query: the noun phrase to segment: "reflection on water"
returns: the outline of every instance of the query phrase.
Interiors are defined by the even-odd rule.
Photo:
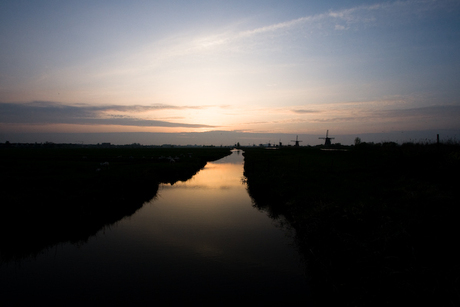
[[[38,300],[46,300],[53,303],[78,305],[89,302],[101,304],[148,304],[157,302],[181,304],[193,302],[212,303],[217,305],[253,302],[257,305],[277,303],[284,304],[293,303],[306,296],[307,290],[302,262],[291,244],[291,239],[268,218],[266,214],[253,208],[242,180],[243,168],[243,156],[236,150],[231,156],[209,164],[192,179],[172,185],[162,185],[156,198],[152,200],[135,214],[93,238],[85,245],[78,247],[66,243],[35,258],[0,267],[2,296],[8,300],[29,303]]]

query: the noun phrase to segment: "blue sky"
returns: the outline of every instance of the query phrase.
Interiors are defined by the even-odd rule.
[[[370,133],[395,133],[444,130],[460,131],[460,59],[460,1],[2,1],[0,6],[0,137],[7,138],[16,133],[84,133],[142,132],[173,133],[228,131],[252,133],[322,135],[327,128],[336,135],[356,135]]]

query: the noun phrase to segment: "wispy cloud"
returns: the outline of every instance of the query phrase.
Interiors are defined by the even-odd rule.
[[[82,105],[79,107],[97,112],[107,112],[111,111],[128,112],[143,112],[161,110],[175,110],[194,109],[196,110],[208,108],[212,106],[183,106],[167,105],[160,104],[156,105],[115,105],[93,106]]]
[[[460,106],[452,105],[448,105],[444,106],[432,106],[416,108],[401,109],[395,110],[380,110],[374,112],[373,116],[378,118],[382,117],[391,118],[405,119],[410,118],[432,118],[443,121],[449,121],[454,119],[458,122],[458,118],[460,118]],[[456,124],[460,127],[460,123]]]
[[[294,113],[301,114],[305,114],[320,113],[321,111],[316,110],[300,109],[296,109],[291,111]]]
[[[239,32],[227,32],[194,40],[195,48],[189,48],[190,51],[216,47],[225,44],[234,43],[238,40],[248,38],[260,37],[266,34],[272,34],[277,32],[288,33],[285,31],[303,29],[305,34],[313,31],[319,30],[324,33],[331,31],[341,31],[351,29],[351,27],[359,27],[366,26],[370,24],[387,23],[391,22],[392,24],[406,22],[409,16],[420,18],[438,9],[443,9],[455,6],[459,6],[458,2],[452,1],[420,0],[412,1],[407,1],[383,2],[382,3],[370,5],[362,5],[351,8],[339,10],[333,10],[319,14],[313,15],[309,15],[298,18]],[[390,14],[393,18],[388,18]]]
[[[283,48],[291,46],[304,48],[312,52],[316,47],[321,48],[321,40],[309,39],[313,36],[328,36],[332,33],[351,31],[375,25],[404,23],[415,18],[429,16],[431,12],[440,7],[459,6],[453,1],[396,1],[370,5],[364,5],[346,9],[326,11],[320,14],[306,16],[278,23],[268,24],[258,27],[242,28],[241,24],[237,26],[214,30],[204,35],[196,35],[194,31],[171,36],[125,52],[120,52],[106,57],[102,60],[96,59],[88,62],[83,70],[81,63],[50,75],[46,81],[57,85],[63,80],[75,80],[73,84],[81,84],[82,89],[99,82],[111,88],[114,84],[124,84],[112,90],[126,89],[127,92],[146,93],[153,95],[152,84],[165,88],[177,86],[178,80],[186,75],[183,71],[188,68],[195,73],[199,71],[207,74],[218,73],[235,74],[232,70],[244,62],[250,64],[244,66],[246,76],[251,69],[257,71],[257,63],[253,59],[244,57],[248,55],[255,55],[260,59],[261,51],[257,48],[262,46],[265,50],[283,50],[282,54],[287,54]],[[233,54],[241,55],[245,58],[232,58]],[[292,40],[292,45],[284,40]],[[289,57],[293,62],[295,57]],[[263,62],[265,68],[268,62]],[[269,55],[270,60],[275,58]],[[217,78],[213,75],[212,81]],[[42,83],[38,82],[39,89]]]
[[[37,101],[28,103],[0,103],[0,123],[31,124],[69,124],[92,125],[116,125],[146,127],[172,127],[195,128],[211,128],[215,126],[202,124],[182,123],[159,120],[144,119],[125,115],[117,115],[110,112],[123,112],[134,113],[158,110],[171,109],[198,109],[207,108],[204,106],[179,106],[159,105],[143,106],[139,105],[127,106],[118,105],[100,106],[79,105],[73,106],[52,102]]]
[[[457,119],[460,118],[460,106],[450,105],[444,106],[432,106],[416,108],[377,110],[367,109],[353,110],[343,109],[324,113],[328,115],[326,116],[310,119],[309,121],[314,123],[343,122],[386,122],[405,122],[417,120],[420,122],[427,121],[436,121],[444,124],[448,122],[460,128],[460,124]]]
[[[144,71],[155,68],[173,59],[211,51],[225,47],[227,51],[232,51],[251,48],[251,44],[257,44],[267,36],[271,36],[277,33],[284,35],[292,31],[302,30],[302,35],[320,31],[322,33],[339,30],[343,31],[355,26],[377,22],[379,13],[408,14],[422,11],[419,6],[424,6],[427,11],[429,6],[433,6],[433,1],[398,1],[393,3],[385,3],[374,5],[365,5],[347,9],[330,11],[315,15],[309,15],[294,19],[245,30],[225,29],[207,35],[195,36],[188,34],[173,36],[154,43],[126,60],[132,64],[138,61]],[[115,73],[125,73],[126,69],[116,69]],[[127,70],[133,70],[132,65]]]

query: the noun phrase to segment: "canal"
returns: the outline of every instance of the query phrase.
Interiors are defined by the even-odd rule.
[[[29,305],[43,302],[49,305],[172,305],[197,304],[230,305],[242,304],[255,306],[274,305],[290,305],[308,302],[308,287],[305,275],[305,265],[295,248],[293,234],[278,221],[270,219],[266,213],[255,208],[247,192],[243,177],[243,167],[244,159],[240,150],[234,150],[231,155],[211,163],[188,181],[161,185],[158,194],[133,215],[105,228],[81,245],[66,243],[50,248],[35,257],[0,265],[1,300],[8,305]]]

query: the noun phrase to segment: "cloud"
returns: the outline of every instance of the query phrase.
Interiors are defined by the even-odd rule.
[[[322,111],[312,110],[298,109],[300,110],[292,110],[292,112],[300,114],[308,114],[315,113],[319,113]]]
[[[321,14],[309,15],[279,23],[267,24],[257,27],[240,27],[244,23],[215,30],[204,35],[196,35],[196,31],[190,30],[184,33],[146,42],[146,45],[115,53],[102,59],[95,58],[82,67],[81,63],[51,71],[46,80],[34,81],[40,89],[44,83],[49,82],[57,88],[67,87],[69,83],[85,89],[98,83],[108,87],[121,84],[113,90],[139,94],[147,92],[151,94],[152,84],[159,88],[177,88],[177,84],[172,85],[167,82],[184,82],[199,83],[195,80],[181,79],[188,74],[183,72],[188,69],[206,76],[214,73],[213,82],[225,74],[230,77],[237,72],[240,64],[248,60],[248,56],[254,55],[263,60],[266,52],[274,51],[289,54],[288,50],[292,47],[294,51],[301,45],[306,54],[314,53],[317,47],[322,49],[325,43],[316,39],[320,36],[326,37],[333,33],[352,31],[372,25],[383,24],[398,24],[424,16],[429,16],[436,5],[440,6],[439,1],[398,1],[389,3],[385,2],[375,5],[366,5],[340,10],[325,11]],[[251,65],[245,65],[245,75],[250,70],[258,71],[257,61],[250,61]],[[296,61],[297,57],[288,57],[289,61]],[[271,62],[277,59],[268,53]],[[443,6],[456,5],[449,1]],[[240,55],[244,58],[234,58],[233,55]]]
[[[270,37],[277,32],[285,34],[289,31],[303,30],[302,36],[312,31],[319,30],[323,33],[326,31],[341,30],[346,30],[350,28],[350,24],[356,24],[366,22],[375,21],[375,17],[369,16],[369,12],[376,11],[388,10],[388,7],[396,7],[396,4],[391,5],[388,4],[384,5],[377,5],[361,6],[348,9],[327,12],[315,15],[309,15],[286,21],[246,30],[241,31],[225,29],[224,31],[197,37],[181,36],[177,36],[157,42],[144,50],[135,57],[142,60],[142,68],[147,69],[160,65],[169,59],[183,57],[224,47],[226,51],[230,50],[237,51],[250,48],[250,46],[257,43],[259,38],[263,40],[266,36]],[[150,65],[146,65],[145,58],[149,58]],[[400,10],[401,4],[398,7]]]
[[[382,110],[374,112],[374,117],[399,118],[403,119],[408,118],[434,118],[446,120],[453,118],[456,119],[460,118],[460,106],[452,105],[448,105],[444,106],[432,106],[416,108],[401,109],[395,110]]]
[[[333,31],[342,31],[352,29],[352,26],[356,27],[379,23],[386,24],[390,23],[393,25],[399,22],[407,22],[409,16],[418,18],[428,16],[433,12],[439,9],[446,9],[450,10],[454,7],[458,7],[458,3],[452,1],[410,0],[406,1],[385,2],[369,5],[362,5],[346,9],[338,10],[331,10],[324,13],[313,15],[309,15],[298,18],[239,32],[229,32],[211,36],[197,40],[201,46],[212,47],[216,47],[220,45],[232,43],[236,40],[250,38],[267,34],[271,35],[276,32],[280,32],[285,35],[289,30],[305,30],[302,35],[317,30],[322,33]]]
[[[170,109],[174,110],[193,109],[204,109],[212,106],[184,106],[164,105],[160,104],[158,105],[116,105],[94,106],[90,106],[82,105],[82,107],[89,110],[105,112],[111,111],[128,112],[143,112],[159,110],[165,110]]]
[[[139,105],[127,106],[120,105],[98,106],[79,105],[73,106],[66,105],[55,102],[36,101],[28,103],[0,103],[0,123],[31,124],[69,124],[92,125],[115,125],[145,127],[174,127],[197,128],[211,128],[215,126],[201,124],[179,123],[166,121],[145,119],[113,114],[109,113],[119,111],[133,113],[167,109],[198,109],[207,108],[204,106],[179,106],[159,105],[143,106]]]
[[[410,122],[417,123],[429,121],[446,124],[447,123],[452,124],[459,128],[460,128],[460,124],[457,119],[460,118],[460,106],[452,105],[447,105],[443,106],[433,106],[414,108],[399,109],[377,110],[359,109],[351,110],[351,115],[349,110],[331,110],[329,117],[312,119],[308,121],[315,123],[342,122],[397,122],[406,123]]]

